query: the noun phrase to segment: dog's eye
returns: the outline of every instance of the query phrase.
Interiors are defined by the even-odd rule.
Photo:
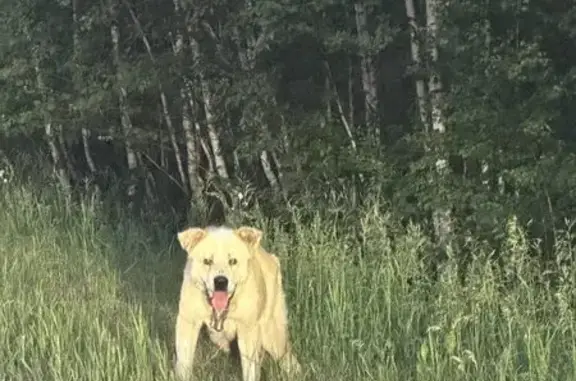
[[[205,258],[203,261],[204,265],[209,266],[213,264],[213,260],[208,258]]]
[[[237,259],[233,258],[229,259],[229,265],[231,265],[232,266],[237,264]]]

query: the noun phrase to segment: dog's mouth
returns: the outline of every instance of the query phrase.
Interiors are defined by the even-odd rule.
[[[222,331],[224,323],[226,319],[230,302],[234,294],[227,291],[215,290],[215,291],[207,293],[207,298],[209,303],[212,308],[212,313],[211,326],[214,330],[218,331]]]
[[[214,311],[221,313],[227,309],[229,304],[230,298],[231,295],[226,291],[214,291],[209,299],[210,299],[210,303]]]

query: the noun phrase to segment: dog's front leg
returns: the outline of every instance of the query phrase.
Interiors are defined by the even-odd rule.
[[[241,358],[241,362],[243,381],[259,381],[260,377],[262,353],[261,342],[258,329],[252,329],[251,331],[238,333],[238,346]]]
[[[178,315],[176,325],[176,331],[175,335],[176,343],[176,360],[175,371],[178,378],[183,381],[188,379],[191,375],[199,334],[202,324],[201,322],[191,321],[185,319],[182,315]]]

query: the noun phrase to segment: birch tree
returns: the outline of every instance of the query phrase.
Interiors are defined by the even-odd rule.
[[[444,136],[446,132],[446,122],[443,111],[442,83],[438,69],[438,61],[439,57],[438,48],[439,0],[426,0],[426,28],[425,39],[421,38],[413,0],[405,0],[406,13],[409,22],[411,41],[411,56],[418,70],[424,66],[427,68],[428,84],[424,82],[419,73],[415,80],[417,99],[420,119],[426,131],[440,137],[434,140],[437,145],[429,148],[430,152],[435,158],[435,164],[437,176],[433,186],[442,187],[449,169],[444,148]],[[450,208],[444,205],[435,208],[433,212],[433,223],[436,236],[441,247],[447,249],[453,228]],[[439,203],[444,204],[443,200]]]
[[[380,127],[378,124],[378,113],[377,72],[376,63],[373,51],[373,46],[375,42],[368,29],[368,13],[366,4],[364,0],[359,0],[354,3],[355,17],[357,36],[360,54],[362,85],[364,96],[365,120],[366,125],[371,135],[379,139],[380,131]]]
[[[172,147],[180,179],[180,185],[182,190],[186,193],[188,193],[187,180],[187,176],[184,168],[181,151],[178,142],[176,131],[173,124],[167,97],[161,80],[157,72],[155,74],[155,79],[159,95],[161,107],[161,111],[164,122],[168,130],[169,137]],[[122,0],[129,13],[146,50],[146,52],[156,72],[157,69],[157,61],[148,38],[136,14],[127,0]]]
[[[81,17],[83,9],[83,4],[82,0],[71,0],[72,12],[72,34],[72,80],[73,94],[77,97],[81,97],[83,84],[83,80],[82,76],[83,72],[82,50],[81,35]],[[84,110],[78,110],[74,103],[71,103],[71,113],[73,117],[73,126],[76,131],[80,122],[81,139],[84,155],[88,169],[93,180],[97,175],[97,168],[92,151],[90,143],[91,131],[85,125],[82,114]],[[97,181],[94,186],[98,194],[101,192]]]
[[[256,80],[256,61],[260,53],[265,50],[273,36],[272,32],[262,28],[255,27],[255,29],[261,29],[259,33],[252,33],[249,29],[241,31],[239,27],[234,28],[234,38],[238,53],[238,59],[240,67],[244,74],[245,78],[252,78]],[[260,131],[265,141],[269,144],[273,138],[272,133],[268,124],[268,113],[275,113],[275,106],[274,95],[267,92],[265,88],[260,88],[259,91],[268,95],[265,100],[257,96],[258,101],[251,101],[252,105],[242,105],[243,112],[239,124],[241,129],[246,130],[247,125],[256,125],[256,130]],[[276,155],[274,148],[264,147],[260,152],[259,157],[262,168],[270,186],[275,194],[281,195],[283,191],[283,187],[281,182],[282,174],[279,161]],[[250,4],[246,3],[246,7],[250,7]],[[269,110],[263,109],[263,107],[271,109]]]
[[[36,78],[37,89],[41,96],[42,104],[39,106],[43,109],[42,114],[45,135],[50,151],[56,176],[65,194],[70,196],[72,187],[72,182],[65,162],[65,158],[62,152],[62,148],[58,139],[58,135],[60,126],[54,124],[51,114],[49,110],[54,108],[55,104],[50,104],[54,99],[49,96],[49,90],[46,84],[42,67],[41,50],[40,46],[33,48],[34,62],[34,67]]]
[[[438,69],[439,51],[438,53],[439,19],[439,0],[426,0],[427,38],[430,64],[429,69],[429,79],[428,86],[432,127],[432,131],[440,137],[440,142],[436,149],[436,169],[438,173],[440,187],[442,186],[449,170],[446,155],[444,148],[444,136],[446,133],[446,122],[443,110],[443,92],[442,83]],[[439,241],[440,245],[446,248],[448,244],[453,231],[451,209],[446,206],[442,206],[435,209],[433,218],[434,220],[435,233]]]
[[[128,186],[126,190],[130,206],[133,207],[137,191],[137,178],[138,158],[132,142],[134,130],[130,115],[128,100],[128,95],[123,74],[124,69],[122,59],[120,45],[120,29],[118,23],[119,14],[118,9],[119,5],[118,0],[109,0],[108,7],[110,22],[110,33],[112,49],[112,56],[115,78],[115,84],[117,93],[121,127],[124,137],[124,144],[128,174]]]
[[[423,63],[422,38],[422,31],[417,21],[414,3],[414,0],[405,0],[405,5],[410,35],[410,47],[412,62],[416,72],[415,83],[419,118],[422,125],[428,133],[430,130],[430,124],[429,111],[427,101],[427,88],[422,73],[424,67]]]
[[[219,134],[219,129],[217,126],[217,120],[214,106],[215,98],[210,84],[202,70],[198,70],[197,76],[199,83],[200,91],[202,99],[206,121],[206,125],[211,146],[216,172],[220,178],[228,180],[230,176],[227,169]],[[195,67],[199,67],[202,61],[200,46],[194,34],[194,25],[189,25],[189,43],[191,48],[193,60]]]
[[[187,163],[187,170],[189,185],[193,199],[192,204],[201,203],[203,198],[203,190],[204,186],[199,167],[200,165],[200,146],[199,142],[200,138],[195,128],[195,120],[193,114],[195,110],[195,103],[191,89],[192,85],[189,79],[183,70],[184,66],[185,39],[184,28],[185,30],[183,11],[179,0],[173,0],[174,10],[178,22],[175,31],[175,40],[173,44],[173,52],[179,63],[179,67],[182,71],[182,83],[179,84],[179,91],[181,111],[181,121],[185,139]]]

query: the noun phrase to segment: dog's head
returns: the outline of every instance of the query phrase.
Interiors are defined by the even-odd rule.
[[[209,302],[215,311],[220,312],[227,309],[230,300],[239,286],[247,280],[249,269],[249,263],[260,244],[262,232],[256,228],[248,227],[241,227],[235,230],[224,227],[216,228],[190,228],[179,233],[178,238],[181,245],[188,255],[188,263],[184,274],[194,285],[205,292]]]

